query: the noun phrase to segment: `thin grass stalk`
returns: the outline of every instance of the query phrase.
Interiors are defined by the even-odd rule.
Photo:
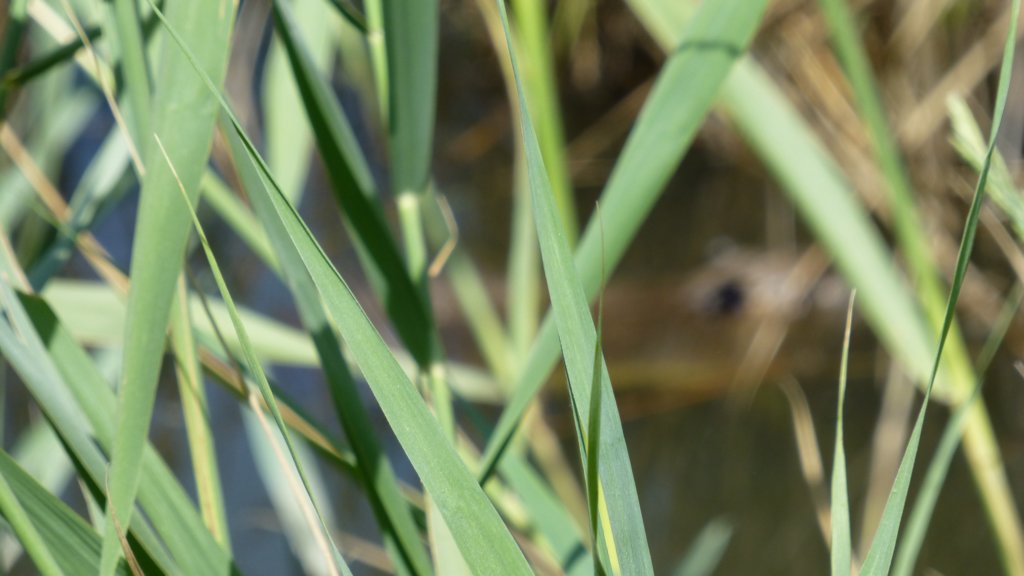
[[[452,288],[468,325],[472,332],[485,363],[490,372],[503,387],[508,385],[511,366],[509,337],[488,292],[481,273],[471,257],[460,243],[458,225],[444,196],[440,196],[432,186],[424,210],[425,231],[430,245],[434,250],[439,251],[429,270],[431,275],[443,274]],[[447,257],[442,253],[447,250]]]
[[[379,334],[367,318],[351,292],[301,219],[283,196],[267,167],[210,76],[200,67],[191,51],[165,17],[157,10],[158,15],[177,45],[193,64],[193,69],[204,82],[210,94],[216,97],[233,130],[231,135],[243,145],[249,162],[263,180],[264,188],[255,190],[257,197],[265,198],[275,211],[276,224],[283,228],[312,278],[327,310],[340,327],[384,413],[425,486],[435,496],[469,566],[479,572],[499,571],[511,574],[529,574],[528,565],[490,503],[444,437],[435,419],[428,412]]]
[[[114,0],[110,9],[112,13],[106,24],[113,33],[109,34],[121,63],[121,70],[127,99],[130,104],[130,119],[132,140],[143,146],[148,142],[148,136],[151,132],[150,76],[140,18],[137,0]]]
[[[892,572],[892,576],[910,576],[913,572],[936,505],[955,453],[960,443],[969,412],[979,400],[987,368],[1007,333],[1024,297],[1024,285],[1017,283],[1008,297],[984,345],[979,359],[977,371],[979,375],[978,383],[970,396],[957,407],[948,421],[927,469],[898,547]]]
[[[659,75],[602,195],[601,201],[606,217],[606,243],[602,246],[597,226],[589,223],[576,252],[575,264],[588,299],[592,300],[599,288],[601,253],[606,252],[609,272],[614,270],[684,154],[733,64],[740,59],[751,39],[764,12],[766,1],[735,0],[730,2],[703,3],[691,27],[680,25],[672,39],[675,47]],[[487,444],[479,473],[481,481],[486,481],[512,438],[526,410],[555,367],[558,356],[558,335],[553,315],[548,313],[514,386],[515,391]],[[681,103],[678,94],[685,90],[689,97]]]
[[[839,377],[839,394],[837,410],[836,433],[831,484],[831,572],[833,576],[849,576],[852,568],[852,551],[849,500],[847,482],[846,459],[844,443],[844,410],[853,315],[856,291],[850,295],[847,313]]]
[[[944,307],[942,286],[928,250],[924,228],[912,196],[912,189],[895,140],[889,128],[868,61],[855,27],[856,20],[845,0],[821,0],[820,4],[833,36],[833,43],[853,88],[856,103],[864,120],[875,149],[875,153],[887,183],[897,241],[909,265],[919,299],[932,330],[941,328]],[[954,317],[946,348],[945,373],[949,378],[944,396],[950,396],[955,404],[963,403],[980,384],[978,377],[973,371],[965,343]],[[1024,538],[1024,532],[1018,520],[1005,524],[1006,532],[997,538],[1004,547]],[[1019,517],[1012,500],[1000,497],[998,507],[1010,506],[1008,518]],[[1018,553],[1017,568],[1024,568],[1024,554]],[[991,488],[982,488],[990,494],[989,499],[995,497]]]
[[[883,575],[889,573],[918,446],[921,431],[928,406],[928,401],[938,373],[944,345],[953,321],[955,308],[966,273],[976,234],[978,220],[985,196],[988,175],[1006,104],[1012,70],[1017,22],[1021,0],[1013,0],[1011,24],[1004,49],[988,146],[966,222],[944,319],[923,405],[895,481],[893,490],[864,563],[863,574],[870,576],[874,574]],[[1015,542],[999,541],[1001,557],[1008,572],[1019,573],[1024,567],[1018,564],[1017,557],[1023,555],[1019,539]],[[1004,534],[997,531],[997,536],[1001,538]]]
[[[574,406],[590,406],[594,392],[591,388],[594,372],[592,363],[597,337],[582,284],[577,275],[571,251],[560,223],[536,134],[525,102],[524,87],[518,66],[503,0],[497,0],[516,82],[522,134],[533,202],[535,219],[545,273],[556,318]],[[603,403],[600,426],[604,440],[600,451],[605,454],[598,464],[600,468],[597,490],[600,496],[599,514],[604,537],[601,543],[609,558],[609,569],[614,573],[649,574],[653,571],[636,492],[617,408],[613,402]],[[612,397],[611,385],[604,359],[599,357],[601,394]]]
[[[341,573],[347,576],[352,576],[334,543],[324,517],[314,496],[307,476],[295,448],[274,396],[261,365],[254,353],[251,342],[238,313],[194,207],[173,166],[172,162],[159,138],[156,143],[175,177],[178,183],[182,199],[186,204],[219,290],[229,312],[236,335],[240,340],[248,368],[255,376],[263,400],[270,409],[272,415],[283,438],[291,459],[290,464],[294,465],[302,484],[308,502],[299,496],[299,507],[311,505],[319,526],[319,531],[314,523],[313,532],[329,561],[328,565],[332,567],[331,574]],[[256,403],[255,410],[258,416],[262,416],[262,411]],[[254,398],[254,394],[250,392],[249,397]]]
[[[515,34],[524,73],[525,88],[527,104],[536,124],[537,135],[560,217],[571,248],[575,247],[579,233],[579,225],[572,183],[569,175],[567,150],[562,123],[562,116],[558,102],[558,90],[555,72],[554,53],[549,39],[550,33],[547,13],[547,3],[541,0],[514,0],[511,2],[516,23]]]
[[[184,279],[180,277],[171,316],[171,349],[174,356],[177,379],[200,511],[207,527],[218,543],[227,551],[231,551],[229,530],[218,468],[218,463],[208,411],[204,383],[202,379],[188,303],[188,294]]]

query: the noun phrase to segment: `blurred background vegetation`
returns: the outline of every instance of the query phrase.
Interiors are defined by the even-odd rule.
[[[805,208],[819,189],[773,164],[769,147],[792,169],[817,162],[772,126],[760,141],[751,125],[779,114],[733,75],[679,163],[670,170],[655,204],[606,283],[602,337],[656,574],[672,573],[700,534],[727,544],[717,574],[821,574],[828,561],[828,482],[845,314],[850,288],[867,282],[856,262],[866,247],[827,237],[847,216],[842,203]],[[908,272],[899,278],[933,335],[941,323],[927,285],[949,286],[980,160],[949,120],[951,96],[988,132],[1011,8],[1004,0],[853,0],[849,4],[895,147],[888,158],[843,59],[837,55],[821,3],[808,0],[769,1],[749,53],[833,159],[840,183],[865,211],[886,247],[885,259]],[[98,73],[121,91],[125,72],[104,37],[94,32],[101,70],[86,50],[37,71],[31,67],[77,36],[64,5],[76,12],[85,30],[105,31],[114,4],[96,1],[2,0],[0,6],[3,129],[0,162],[0,225],[22,269],[111,381],[121,372],[124,309],[85,249],[75,250],[67,235],[90,236],[121,272],[131,269],[139,187],[105,96],[91,76]],[[430,301],[446,358],[462,380],[456,388],[455,420],[478,459],[525,357],[548,302],[535,246],[517,249],[525,169],[501,24],[490,0],[441,0],[429,186],[443,217],[425,220],[433,265],[471,268],[482,294],[465,294],[446,272],[428,279]],[[700,3],[605,0],[515,0],[509,4],[531,109],[569,243],[591,218],[679,32],[655,4],[685,21]],[[922,573],[985,574],[1024,569],[1017,511],[1010,507],[999,534],[992,508],[1024,498],[1024,392],[1015,363],[1024,353],[1024,323],[1016,313],[1013,288],[1023,276],[1018,181],[1024,143],[1024,74],[1018,58],[998,144],[1000,185],[1011,193],[986,208],[958,307],[957,345],[969,371],[980,363],[995,459],[955,457],[917,564]],[[403,348],[360,263],[360,246],[344,232],[322,146],[315,144],[267,0],[248,0],[237,6],[224,87],[236,114],[328,255],[391,346]],[[259,252],[262,232],[248,239],[229,214],[253,217],[223,129],[213,138],[210,177],[204,177],[202,221],[238,303],[274,322],[253,329],[274,380],[305,418],[343,438],[323,374],[286,285]],[[864,558],[922,398],[912,383],[924,380],[912,335],[878,327],[884,312],[855,314],[844,422],[854,551]],[[236,566],[248,575],[322,570],[267,461],[268,447],[244,402],[209,377],[207,408]],[[292,2],[309,55],[341,105],[381,192],[381,206],[394,236],[403,228],[400,197],[372,42],[344,13],[372,16],[370,2],[304,0]],[[15,369],[3,371],[3,445],[34,477],[80,512],[90,510],[68,462]],[[555,371],[530,418],[531,459],[580,526],[587,525],[572,406],[561,369]],[[322,461],[311,471],[340,549],[357,574],[395,571],[359,481]],[[197,490],[174,364],[164,361],[150,438],[191,495]],[[377,437],[402,482],[417,486],[417,477],[366,386],[359,385]],[[489,298],[513,350],[490,356],[470,299]],[[193,292],[218,293],[207,260],[194,245],[187,260]],[[946,407],[929,412],[920,449],[927,463],[948,421]],[[0,546],[5,571],[33,572],[8,531]],[[912,199],[912,233],[893,191],[902,179]],[[996,486],[975,479],[984,463],[996,462]],[[457,237],[458,253],[445,261],[447,237]],[[160,29],[151,16],[140,29]],[[671,149],[673,132],[660,135]]]

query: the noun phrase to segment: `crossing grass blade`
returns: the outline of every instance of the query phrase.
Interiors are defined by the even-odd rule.
[[[371,282],[384,283],[377,291],[383,296],[383,304],[399,335],[420,366],[430,366],[433,322],[431,311],[409,275],[376,198],[376,188],[363,154],[348,122],[326,81],[318,74],[286,2],[278,0],[274,2],[275,29],[285,48],[313,131],[317,147],[322,157],[336,198],[366,266]]]
[[[175,368],[196,488],[198,504],[205,523],[220,545],[230,551],[230,538],[211,422],[208,417],[207,397],[195,340],[184,277],[178,283],[171,319],[171,343],[175,364]]]
[[[850,297],[847,313],[846,325],[839,377],[839,394],[837,411],[836,432],[831,483],[831,572],[833,576],[848,576],[851,570],[852,551],[849,502],[844,441],[844,407],[847,382],[847,373],[854,306],[856,294],[854,291]]]
[[[609,274],[614,270],[691,143],[732,66],[742,56],[753,37],[767,2],[763,0],[724,0],[719,2],[704,2],[690,27],[681,33],[682,40],[666,61],[617,162],[600,200],[605,216],[605,242],[602,247],[601,234],[593,222],[587,226],[576,252],[575,263],[588,298],[595,296],[599,287],[602,252],[606,254]],[[537,394],[554,368],[558,357],[558,336],[554,321],[550,316],[545,320],[515,385],[513,394],[488,442],[482,461],[480,477],[484,480],[490,475],[532,400]]]
[[[49,283],[41,294],[54,309],[76,340],[90,346],[107,347],[119,347],[123,345],[123,328],[125,317],[125,304],[113,289],[98,282],[56,279]],[[258,356],[268,363],[308,367],[320,365],[317,349],[309,334],[248,308],[238,306],[238,310],[248,330]],[[500,399],[495,390],[498,385],[491,376],[477,368],[464,363],[450,362],[447,367],[454,390],[465,399],[484,404],[494,404]],[[189,301],[197,339],[211,352],[224,358],[226,354],[214,337],[212,326],[197,295],[193,294]],[[212,315],[218,324],[231,323],[228,313],[220,298],[206,297]],[[402,350],[393,350],[394,355],[411,379],[418,369],[412,358]],[[228,333],[225,337],[231,353],[240,354],[241,349],[236,337]],[[346,358],[352,372],[359,371],[350,358]]]
[[[75,574],[93,573],[98,569],[101,546],[101,537],[63,502],[45,490],[5,452],[0,451],[0,511],[13,528],[39,573],[46,575]],[[128,574],[127,566],[121,563],[116,573],[122,576]]]
[[[314,495],[300,458],[299,457],[261,364],[254,352],[246,330],[232,298],[194,207],[182,183],[178,180],[181,196],[185,202],[220,293],[227,307],[235,333],[239,339],[248,369],[254,375],[263,400],[269,408],[286,446],[293,465],[302,483],[307,501],[302,499],[303,495],[298,495],[300,507],[311,505],[319,523],[320,535],[314,537],[323,549],[325,557],[330,559],[331,574],[341,573],[346,576],[351,576],[351,572],[334,544],[330,531]],[[176,180],[177,172],[161,141],[157,138],[156,143]],[[318,526],[310,527],[316,532]]]
[[[956,305],[966,272],[976,233],[980,212],[987,188],[987,179],[1006,104],[1012,70],[1017,23],[1020,7],[1020,0],[1013,0],[1011,7],[1011,23],[1004,49],[988,146],[982,165],[964,230],[938,345],[923,404],[921,408],[880,522],[865,560],[861,574],[868,576],[889,574],[896,544],[924,420],[929,403],[930,394],[938,372],[944,344],[952,323]]]
[[[323,368],[338,417],[357,458],[357,474],[366,491],[388,548],[400,552],[394,561],[414,574],[428,574],[430,564],[409,510],[401,495],[393,470],[376,439],[376,435],[338,341],[316,287],[297,250],[290,240],[287,232],[275,217],[274,209],[259,192],[264,185],[256,167],[248,160],[247,151],[240,139],[229,137],[229,143],[240,179],[249,192],[259,218],[264,222],[270,242],[282,265],[283,279],[295,298],[301,321],[312,338],[315,354]],[[232,134],[233,129],[226,121],[221,123],[226,134]]]
[[[301,511],[295,505],[295,496],[290,487],[287,475],[294,472],[284,469],[274,454],[272,442],[283,443],[279,433],[268,436],[260,426],[257,416],[251,411],[242,411],[242,417],[247,439],[258,473],[279,521],[285,538],[306,574],[324,574],[328,572],[328,559],[324,558],[316,543],[309,538],[309,529]],[[319,473],[309,451],[301,445],[296,445],[299,456],[306,465],[306,473],[310,479],[312,491],[317,501],[325,504],[323,508],[328,517],[328,522],[333,526],[330,501],[323,491]]]
[[[935,341],[929,334],[925,320],[886,248],[882,237],[863,207],[855,198],[839,167],[813,135],[797,112],[763,70],[750,60],[744,60],[735,69],[724,88],[721,102],[744,138],[775,176],[821,245],[829,252],[837,268],[857,291],[862,313],[888,351],[923,386],[930,380],[931,363],[935,356]],[[965,453],[1004,556],[1013,560],[1012,565],[1024,570],[1024,556],[1019,545],[1020,524],[1015,512],[1016,506],[1005,475],[992,471],[1004,469],[987,411],[981,404],[969,413],[964,436]],[[959,387],[971,381],[953,373],[948,376],[960,385],[954,391],[961,396],[970,392]],[[943,387],[947,401],[954,388]],[[794,157],[801,158],[802,162],[791,162]]]
[[[490,297],[481,272],[474,262],[472,257],[458,241],[458,228],[443,197],[432,189],[423,208],[425,232],[429,242],[438,253],[431,267],[436,267],[439,262],[443,265],[443,274],[449,282],[462,310],[466,321],[473,334],[486,365],[498,384],[507,386],[510,368],[510,344],[501,319]],[[450,249],[446,257],[441,252]],[[452,363],[446,364],[450,370]]]
[[[146,174],[142,184],[131,268],[132,288],[129,296],[124,355],[124,375],[119,391],[116,435],[112,455],[110,487],[101,576],[110,574],[120,552],[111,516],[115,512],[124,528],[129,527],[140,476],[140,463],[151,420],[175,284],[180,272],[189,231],[189,218],[174,176],[147,136]],[[155,84],[152,126],[168,148],[177,152],[176,167],[182,184],[194,200],[198,197],[200,177],[205,170],[210,151],[216,112],[216,102],[192,71],[190,62],[169,42],[165,42]],[[196,49],[200,59],[196,63],[220,84],[223,80],[227,64],[230,35],[234,18],[234,4],[221,2],[192,1],[170,3],[168,18],[188,34],[185,42]]]
[[[1002,342],[1024,298],[1024,286],[1018,283],[1008,298],[983,348],[978,368],[979,382],[971,394],[953,413],[947,423],[935,452],[930,461],[897,549],[892,572],[893,576],[910,576],[913,572],[937,502],[954,456],[959,446],[969,411],[975,409],[981,396],[981,390],[988,365]]]
[[[280,266],[276,259],[272,248],[261,225],[250,209],[237,197],[233,193],[225,182],[212,171],[208,171],[201,180],[202,196],[204,200],[213,210],[239,237],[266,266],[276,273],[280,275]]]
[[[56,558],[53,551],[37,529],[35,522],[44,522],[48,519],[35,516],[25,509],[12,487],[8,482],[7,475],[0,471],[0,511],[15,533],[41,574],[47,576],[64,574]],[[0,452],[0,464],[6,460],[6,455]],[[40,494],[29,494],[29,499],[33,496],[41,500]],[[46,493],[44,489],[38,488],[41,492]],[[32,478],[28,477],[30,483]]]
[[[251,162],[264,186],[251,191],[273,208],[273,218],[286,232],[293,251],[297,253],[313,281],[329,315],[351,350],[383,412],[425,488],[437,504],[471,570],[477,573],[530,574],[529,565],[494,508],[448,441],[434,418],[339,274],[327,258],[304,223],[284,196],[264,163],[214,83],[199,66],[193,68],[204,81],[211,95],[216,96],[232,128],[227,137],[239,140],[247,155],[236,160]],[[173,27],[161,15],[161,20],[182,52],[194,61],[190,50]]]
[[[592,551],[595,574],[606,574],[605,570],[601,563],[601,558],[597,544],[600,532],[600,509],[601,487],[599,472],[601,432],[601,417],[602,399],[601,372],[603,360],[602,344],[605,270],[602,256],[602,286],[598,304],[598,316],[592,366],[590,388],[591,394],[587,420],[587,426],[585,462],[585,472],[588,506],[591,523],[591,535],[594,546]],[[599,204],[595,211],[595,217],[601,230],[603,231],[603,222]]]
[[[265,68],[262,89],[265,105],[263,109],[266,155],[271,168],[292,203],[298,205],[302,196],[310,166],[312,147],[311,128],[306,120],[297,118],[296,112],[303,104],[288,62],[287,55],[279,39],[272,39]],[[327,73],[333,60],[331,34],[337,23],[335,19],[325,16],[323,2],[319,0],[301,0],[292,2],[296,23],[303,34],[304,41],[315,69],[321,74]]]
[[[15,298],[5,283],[0,283],[5,295],[5,310],[13,326],[0,325],[0,349],[40,405],[76,464],[83,479],[94,487],[103,486],[106,476],[106,460],[99,449],[109,450],[113,443],[114,425],[110,416],[117,404],[114,394],[89,357],[64,329],[47,305],[40,298],[24,295]],[[142,461],[142,479],[138,500],[164,544],[160,545],[146,522],[137,522],[131,529],[148,552],[162,566],[178,566],[188,573],[229,574],[233,571],[230,558],[213,540],[194,508],[190,499],[152,448],[147,445]],[[165,544],[174,559],[170,559],[162,549]]]
[[[583,287],[578,277],[570,248],[561,225],[529,111],[527,107],[503,0],[497,0],[516,80],[522,135],[538,237],[546,277],[573,400],[577,406],[593,407],[591,401],[600,409],[600,420],[589,425],[595,436],[600,432],[599,446],[583,447],[582,453],[594,456],[599,472],[588,480],[594,485],[592,493],[600,492],[601,502],[590,513],[596,518],[600,516],[604,540],[594,545],[606,548],[612,572],[635,575],[653,574],[652,566],[633,476],[617,409],[614,402],[595,402],[593,395],[598,394],[614,399],[605,361],[601,356],[597,336]],[[595,392],[592,386],[596,380],[601,392]]]
[[[539,534],[542,540],[551,551],[557,564],[567,576],[592,576],[594,572],[592,563],[587,561],[587,557],[583,534],[577,522],[567,511],[564,504],[552,490],[544,478],[533,469],[523,456],[510,452],[499,464],[502,477],[521,499],[531,515],[531,524]]]
[[[574,248],[578,240],[579,225],[572,183],[568,167],[569,161],[562,122],[563,116],[559,107],[558,88],[554,51],[551,45],[551,36],[546,3],[536,0],[512,0],[511,5],[516,26],[514,31],[520,51],[518,55],[523,62],[525,89],[527,104],[534,120],[539,143],[560,218],[570,244]]]

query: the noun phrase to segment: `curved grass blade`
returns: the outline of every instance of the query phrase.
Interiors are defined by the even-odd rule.
[[[516,79],[522,132],[534,210],[534,216],[546,276],[572,395],[576,405],[593,407],[595,393],[614,398],[583,287],[577,275],[570,248],[561,227],[537,138],[525,103],[522,82],[514,52],[503,0],[497,0]],[[604,541],[613,572],[634,575],[653,574],[652,566],[635,486],[617,409],[614,402],[601,403],[598,399],[595,404],[601,410],[599,423],[595,421],[587,427],[602,435],[601,445],[583,449],[588,455],[593,454],[599,471],[598,478],[587,479],[593,484],[592,493],[600,491],[602,504],[591,511],[592,516],[601,518]],[[599,381],[600,393],[591,389],[592,381]],[[596,458],[598,452],[604,456]]]
[[[743,54],[752,38],[765,8],[767,0],[723,0],[718,2],[704,2],[690,27],[680,34],[683,40],[666,62],[630,135],[600,200],[605,214],[605,242],[602,248],[600,233],[594,223],[588,225],[576,253],[575,263],[587,295],[591,298],[598,292],[602,253],[606,253],[609,274],[614,269],[691,143],[731,67]],[[481,466],[481,480],[486,480],[522,418],[523,414],[554,368],[558,358],[558,335],[553,319],[548,315],[515,386],[515,391],[488,442]]]
[[[968,399],[959,406],[949,419],[923,480],[896,553],[892,574],[896,576],[908,576],[912,574],[936,504],[953,458],[959,445],[969,411],[976,408],[987,367],[1006,334],[1024,298],[1024,286],[1018,283],[1007,300],[984,346],[978,368],[979,382]]]
[[[284,229],[312,279],[330,317],[352,351],[384,414],[425,487],[437,504],[470,568],[476,573],[530,574],[529,565],[494,508],[450,444],[434,418],[341,277],[323,252],[304,223],[283,195],[256,149],[248,139],[224,98],[206,73],[198,65],[193,69],[205,82],[210,94],[216,96],[232,127],[228,137],[240,140],[247,154],[244,160],[252,163],[264,184],[253,193],[272,206],[278,226]],[[180,49],[193,61],[191,51],[170,24],[157,12]]]
[[[847,482],[846,459],[844,444],[844,428],[843,424],[848,362],[854,305],[856,294],[855,290],[850,296],[847,314],[843,350],[841,359],[839,379],[839,393],[831,486],[831,575],[836,576],[849,576],[851,569],[852,552],[849,501]]]
[[[903,459],[898,470],[891,494],[864,562],[862,574],[869,576],[884,575],[889,573],[920,438],[921,430],[928,406],[930,395],[939,367],[944,345],[952,323],[956,304],[966,272],[976,233],[978,219],[987,187],[988,174],[1005,108],[1012,70],[1017,23],[1020,7],[1020,0],[1013,0],[1011,7],[1011,23],[1004,49],[987,152],[984,159],[961,241],[957,262],[935,358],[925,394],[925,398]]]
[[[142,185],[131,269],[132,287],[129,295],[124,357],[124,379],[119,391],[118,424],[112,456],[108,518],[114,510],[125,528],[130,526],[133,504],[139,484],[141,458],[151,419],[175,283],[179,274],[189,232],[189,218],[172,173],[153,145],[145,145],[147,174]],[[174,46],[164,45],[154,96],[152,126],[170,148],[181,152],[176,165],[182,184],[193,198],[197,198],[199,180],[206,167],[212,139],[217,104],[192,71],[192,65]],[[170,3],[168,17],[178,28],[189,31],[185,42],[197,48],[202,59],[197,64],[220,83],[225,75],[230,35],[234,18],[234,4],[223,2],[191,1]],[[109,574],[119,554],[113,522],[107,521],[101,576]]]
[[[316,515],[320,527],[319,542],[324,548],[324,553],[333,563],[331,574],[341,573],[347,576],[351,576],[350,570],[338,551],[331,537],[330,530],[315,498],[310,484],[280,411],[261,364],[255,355],[253,348],[222,274],[191,201],[183,185],[178,180],[180,192],[190,214],[220,293],[228,309],[234,330],[242,345],[242,350],[249,370],[254,375],[264,401],[270,410],[287,447],[289,454],[305,490],[305,494]],[[176,180],[177,173],[161,141],[158,137],[156,142]],[[299,506],[304,506],[308,503],[300,499]]]

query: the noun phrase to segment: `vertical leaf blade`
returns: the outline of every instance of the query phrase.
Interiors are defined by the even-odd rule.
[[[183,257],[189,229],[189,218],[171,170],[162,160],[156,146],[147,145],[146,165],[148,169],[142,186],[131,270],[132,281],[125,334],[124,377],[119,392],[116,435],[113,449],[110,488],[101,575],[109,575],[120,552],[110,513],[115,512],[125,530],[129,526],[140,476],[140,463],[151,420],[172,299]],[[182,183],[194,198],[198,196],[198,181],[205,170],[212,140],[217,103],[193,72],[191,63],[170,43],[165,43],[154,97],[152,126],[170,149],[181,152],[175,162]],[[179,28],[188,31],[186,42],[195,47],[200,55],[199,65],[220,84],[225,76],[230,34],[234,17],[234,4],[226,1],[191,0],[170,3],[167,16]]]
[[[599,351],[596,332],[582,284],[578,278],[570,247],[559,218],[538,142],[526,104],[503,1],[497,0],[514,69],[519,100],[519,111],[535,220],[544,268],[570,385],[570,391],[577,406],[590,407],[594,393],[610,399],[614,398],[605,363],[599,354],[595,362],[595,351]],[[590,479],[602,493],[604,506],[591,512],[594,517],[607,515],[607,521],[602,522],[606,546],[613,570],[632,575],[654,574],[634,481],[617,408],[612,400],[597,405],[601,410],[600,418],[601,446],[591,448],[592,454],[600,453],[598,478]],[[600,392],[595,392],[592,387],[594,381],[599,382]],[[600,366],[600,378],[596,377],[594,366]]]

